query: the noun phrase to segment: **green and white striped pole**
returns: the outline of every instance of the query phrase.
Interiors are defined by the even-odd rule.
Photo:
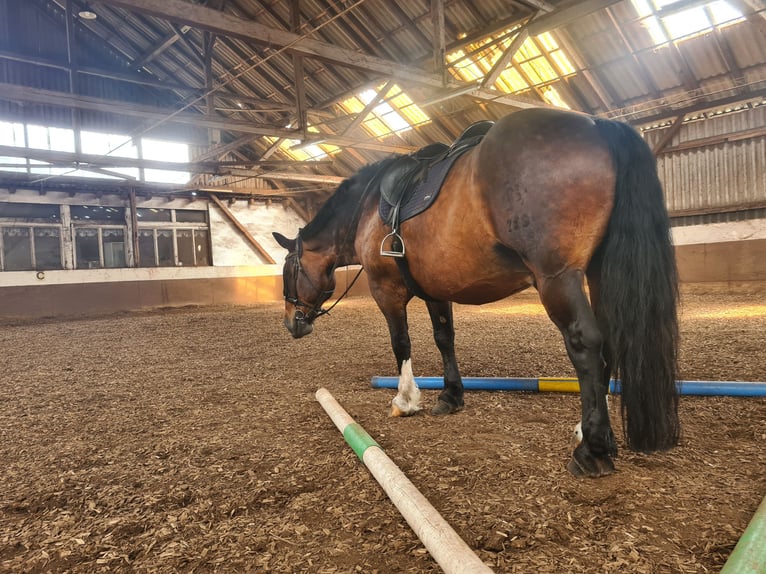
[[[750,522],[721,571],[721,574],[762,574],[766,572],[766,498],[765,496]]]
[[[492,574],[492,570],[482,562],[479,558],[451,527],[397,466],[384,452],[380,446],[343,408],[325,388],[320,388],[315,395],[317,400],[343,435],[345,440],[366,466],[397,508],[431,555],[446,574]]]

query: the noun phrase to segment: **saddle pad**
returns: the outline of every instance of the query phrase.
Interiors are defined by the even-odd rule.
[[[456,160],[470,148],[465,148],[450,155],[430,167],[427,171],[424,179],[416,184],[413,190],[405,195],[402,199],[399,214],[399,223],[412,218],[426,210],[435,200],[450,169]],[[390,225],[394,207],[382,198],[379,205],[379,214],[382,220]]]

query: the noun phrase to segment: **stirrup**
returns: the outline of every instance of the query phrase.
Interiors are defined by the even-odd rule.
[[[383,238],[380,248],[380,255],[385,256],[399,258],[405,257],[405,246],[403,240],[396,230],[393,230]],[[388,238],[392,238],[392,250],[385,250],[384,246]],[[395,244],[397,238],[401,246],[401,250],[394,250]]]

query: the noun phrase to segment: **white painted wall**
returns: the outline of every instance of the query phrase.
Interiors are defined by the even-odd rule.
[[[277,231],[289,237],[295,237],[299,229],[307,224],[294,211],[281,202],[248,204],[248,202],[240,200],[227,207],[239,222],[244,225],[257,241],[271,256],[278,263],[283,262],[286,251],[276,243],[272,236],[272,231]],[[235,266],[264,264],[264,260],[220,209],[211,202],[210,207],[210,219],[213,262],[215,266]]]
[[[33,271],[7,271],[0,273],[0,287],[97,283],[113,283],[143,281],[169,281],[174,280],[244,278],[271,276],[281,276],[281,265],[270,265],[262,265],[227,267],[177,267],[90,269]]]
[[[680,245],[701,244],[759,239],[766,239],[766,219],[754,219],[752,220],[677,227],[672,228],[673,244]]]

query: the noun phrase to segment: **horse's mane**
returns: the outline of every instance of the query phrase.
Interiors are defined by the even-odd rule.
[[[303,240],[308,240],[316,236],[332,222],[342,220],[350,220],[368,188],[370,181],[390,164],[398,156],[394,155],[380,161],[366,165],[353,175],[342,182],[331,197],[324,203],[314,218],[300,231],[300,235]],[[377,187],[373,186],[372,192],[377,192]]]

